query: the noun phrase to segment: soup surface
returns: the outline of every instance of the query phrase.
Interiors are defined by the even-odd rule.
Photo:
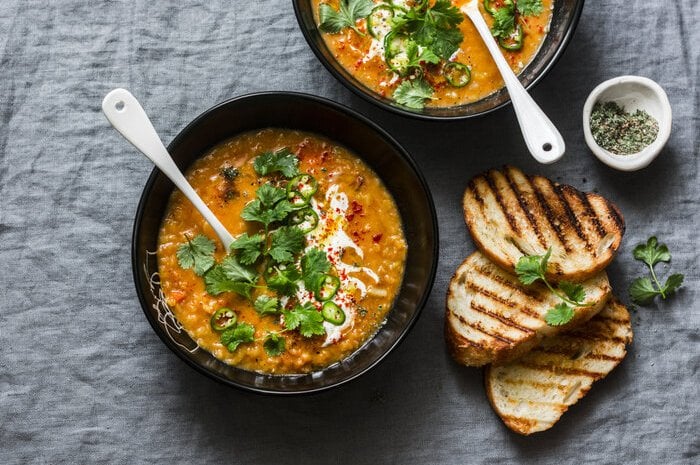
[[[357,4],[367,1],[367,9],[360,13],[372,11],[367,17],[357,16],[355,27],[334,28],[328,21],[346,0],[311,0],[323,38],[336,60],[362,83],[375,92],[410,108],[420,109],[424,106],[444,107],[465,104],[479,100],[500,89],[504,84],[495,64],[472,22],[458,10],[468,0],[429,0],[349,0]],[[488,25],[501,43],[500,49],[514,72],[519,73],[533,59],[547,34],[552,14],[553,0],[479,0],[480,10]],[[453,17],[452,25],[446,22],[441,26],[439,17]]]
[[[353,353],[381,327],[401,285],[407,248],[398,211],[390,194],[376,174],[354,154],[327,139],[312,134],[282,129],[268,129],[241,135],[214,148],[210,153],[195,162],[186,174],[188,181],[236,239],[228,254],[208,224],[179,191],[173,192],[159,233],[158,262],[162,290],[175,317],[198,345],[224,362],[248,370],[275,374],[304,373],[327,367]]]

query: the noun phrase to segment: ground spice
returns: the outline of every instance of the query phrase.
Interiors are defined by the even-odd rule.
[[[598,145],[612,153],[620,155],[627,155],[639,152],[652,143],[657,137],[659,128],[658,121],[643,110],[637,110],[631,113],[627,112],[615,102],[597,102],[592,109],[590,120],[590,126],[593,137]]]

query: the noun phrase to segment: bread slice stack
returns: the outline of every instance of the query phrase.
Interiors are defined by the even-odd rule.
[[[508,166],[500,170],[491,170],[470,180],[463,198],[465,221],[478,250],[460,264],[448,288],[445,335],[449,351],[457,362],[469,366],[488,366],[485,373],[488,396],[493,408],[510,428],[522,435],[550,428],[569,406],[585,395],[593,382],[609,373],[622,359],[632,336],[628,313],[622,304],[614,298],[604,269],[614,257],[624,233],[624,221],[617,207],[598,194],[581,192],[570,186],[557,184],[541,176],[528,176],[516,168]],[[573,318],[565,325],[551,326],[545,322],[546,312],[562,301],[540,282],[525,286],[515,274],[516,263],[525,255],[543,255],[551,251],[546,275],[549,282],[567,281],[581,284],[585,292],[584,306],[575,307]]]

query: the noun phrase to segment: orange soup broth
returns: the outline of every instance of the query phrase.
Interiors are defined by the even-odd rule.
[[[504,84],[496,65],[472,22],[466,16],[459,26],[465,39],[453,60],[467,65],[471,70],[471,82],[462,88],[452,87],[441,77],[428,74],[426,77],[435,90],[434,99],[427,102],[426,106],[445,107],[466,104],[480,100],[502,88]],[[366,35],[362,37],[348,27],[337,34],[322,33],[325,42],[337,61],[356,78],[366,86],[383,97],[391,98],[394,91],[401,81],[387,66],[381,54],[368,57],[372,42],[372,38],[367,32],[365,19],[358,22],[358,29]],[[524,34],[523,47],[517,51],[500,50],[515,73],[521,72],[537,53],[549,29],[552,13],[553,0],[542,0],[543,10],[539,16],[520,16],[519,20]],[[340,0],[313,0],[314,11],[318,22],[318,9],[321,3],[327,3],[337,9]],[[490,28],[493,23],[493,19],[480,2],[480,10]],[[461,7],[467,0],[453,0],[454,6]]]
[[[401,285],[407,248],[398,211],[392,197],[376,174],[362,161],[343,147],[316,135],[283,129],[268,129],[241,135],[215,148],[208,154],[195,162],[186,174],[187,179],[213,212],[234,236],[247,232],[253,234],[258,231],[258,224],[244,221],[240,216],[243,207],[254,198],[256,189],[271,178],[261,178],[254,172],[253,159],[261,153],[288,147],[300,158],[299,170],[314,175],[320,187],[314,197],[322,213],[328,206],[324,195],[331,185],[336,185],[348,196],[349,208],[345,216],[347,235],[364,251],[364,260],[351,250],[343,256],[343,261],[370,268],[380,277],[377,283],[360,274],[355,275],[367,284],[368,294],[362,299],[357,291],[353,296],[356,312],[353,322],[343,333],[339,341],[325,346],[325,336],[306,338],[294,331],[285,332],[286,351],[278,356],[269,356],[264,349],[262,339],[268,332],[282,329],[277,316],[260,316],[248,300],[234,293],[224,293],[214,297],[206,292],[204,280],[189,269],[183,269],[178,265],[176,251],[185,241],[185,235],[192,237],[202,233],[217,243],[215,257],[218,263],[227,255],[209,225],[179,191],[173,192],[159,235],[158,260],[161,284],[167,303],[180,323],[197,344],[224,362],[248,370],[275,374],[302,373],[324,368],[345,358],[360,347],[381,327]],[[256,342],[242,344],[232,353],[220,341],[220,335],[210,327],[211,314],[223,307],[235,309],[239,322],[251,323],[255,328]],[[220,170],[233,166],[240,172],[232,181],[226,180]],[[261,292],[254,291],[253,300]]]

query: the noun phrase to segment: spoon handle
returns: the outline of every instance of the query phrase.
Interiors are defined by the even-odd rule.
[[[565,151],[565,143],[560,133],[551,121],[531,97],[516,76],[503,56],[496,41],[493,37],[489,28],[479,10],[477,0],[472,0],[461,9],[467,15],[473,23],[481,36],[497,66],[503,78],[510,96],[526,144],[533,157],[541,163],[553,163],[562,157]]]
[[[151,122],[137,99],[127,90],[119,88],[113,90],[104,97],[102,104],[102,109],[108,120],[118,132],[156,165],[190,201],[210,225],[218,236],[227,251],[234,239],[219,220],[206,205],[185,178],[173,160],[157,134]]]

